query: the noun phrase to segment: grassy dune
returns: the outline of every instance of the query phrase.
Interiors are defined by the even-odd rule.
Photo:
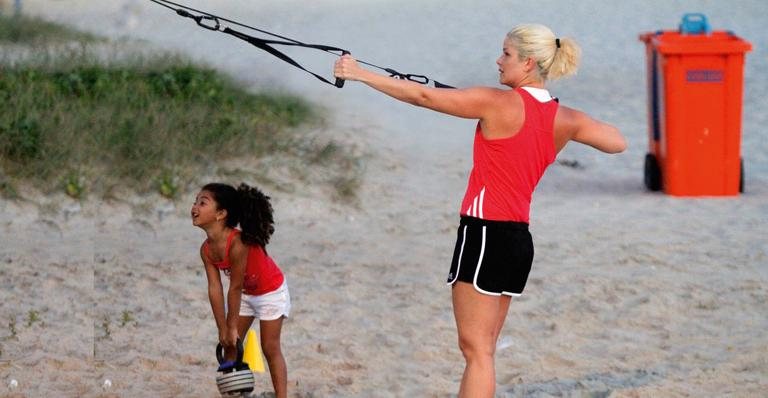
[[[0,43],[32,44],[35,43],[51,43],[69,41],[94,42],[103,40],[93,35],[40,19],[26,16],[0,15]]]
[[[156,189],[166,196],[174,197],[201,174],[215,168],[219,160],[243,158],[251,161],[270,158],[292,159],[294,172],[302,179],[301,170],[326,168],[324,183],[332,184],[337,196],[353,197],[359,175],[358,161],[343,146],[331,141],[307,140],[301,132],[317,125],[320,117],[313,106],[300,98],[284,95],[248,92],[228,77],[210,68],[194,64],[181,58],[160,54],[127,61],[103,61],[87,49],[86,41],[99,39],[47,22],[27,18],[22,27],[7,27],[8,17],[0,22],[0,43],[34,43],[36,53],[47,54],[25,61],[9,62],[6,56],[0,67],[0,188],[6,197],[16,195],[18,183],[27,182],[46,187],[50,190],[65,189],[70,196],[81,197],[86,191],[107,196],[116,185],[142,192]],[[60,42],[64,36],[76,44],[77,51],[61,51],[44,43],[49,38]]]

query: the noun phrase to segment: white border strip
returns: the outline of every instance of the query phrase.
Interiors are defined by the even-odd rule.
[[[478,286],[477,281],[478,276],[481,268],[484,255],[485,246],[486,240],[486,226],[483,226],[482,233],[482,238],[481,249],[476,270],[473,281],[473,285],[477,291],[483,294],[494,296],[500,296],[502,293],[495,293],[483,290]]]
[[[479,218],[482,219],[484,218],[483,214],[484,200],[484,196],[486,188],[484,186],[480,193],[479,204]]]
[[[459,255],[457,262],[457,268],[455,274],[455,276],[452,280],[447,283],[447,285],[452,285],[458,278],[461,265],[461,262],[463,254],[464,245],[466,241],[466,233],[467,227],[465,224],[463,231],[462,242]]]
[[[548,90],[540,88],[526,86],[520,87],[533,96],[539,103],[544,103],[552,100],[553,98]]]

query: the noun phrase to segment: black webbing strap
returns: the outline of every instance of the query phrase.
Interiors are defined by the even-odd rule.
[[[271,45],[283,45],[310,48],[320,50],[340,56],[351,52],[337,47],[325,45],[304,43],[297,40],[237,22],[167,0],[149,0],[174,11],[180,16],[193,19],[199,26],[209,30],[222,32],[243,40],[291,65],[308,73],[325,83],[341,88],[344,84],[344,80],[337,78],[334,83],[324,77],[305,68],[286,54],[276,49]],[[357,60],[358,62],[387,72],[393,77],[427,85],[431,80],[436,88],[455,88],[433,80],[423,75],[403,74],[391,68],[386,68],[361,60]],[[281,39],[277,40],[259,38],[225,27],[222,30],[220,20]],[[200,13],[196,15],[191,12]]]
[[[271,44],[294,46],[312,48],[329,52],[339,51],[342,55],[349,54],[349,51],[335,47],[323,45],[300,43],[289,41],[271,40],[254,37],[234,30],[227,27],[221,31],[243,40],[296,67],[310,74],[323,82],[342,88],[345,80],[337,78],[335,82],[331,82],[322,76],[310,71],[288,56],[270,45]]]

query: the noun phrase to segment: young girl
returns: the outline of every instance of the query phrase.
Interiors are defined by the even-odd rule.
[[[204,186],[198,194],[191,210],[192,223],[206,232],[207,237],[199,250],[206,271],[210,304],[219,333],[219,341],[225,349],[225,357],[229,360],[234,359],[237,340],[243,338],[256,317],[260,322],[261,347],[267,361],[276,397],[283,398],[287,396],[287,368],[281,349],[280,337],[283,320],[290,313],[290,297],[284,275],[272,259],[267,255],[265,248],[274,230],[273,211],[268,197],[257,189],[242,183],[237,189],[227,184],[213,183]],[[231,278],[225,300],[220,271]]]
[[[474,135],[473,168],[460,210],[461,220],[448,281],[452,288],[453,308],[459,336],[459,345],[466,362],[458,397],[493,397],[495,386],[494,358],[496,343],[507,314],[511,298],[522,294],[533,259],[533,246],[528,227],[531,196],[546,168],[569,141],[585,144],[607,153],[623,152],[627,144],[618,129],[577,110],[559,104],[545,88],[546,80],[574,74],[577,67],[579,49],[573,40],[557,37],[546,26],[531,24],[517,26],[506,35],[498,61],[499,83],[508,88],[476,87],[456,90],[432,88],[409,81],[396,79],[364,69],[349,55],[342,56],[336,63],[334,73],[337,78],[359,81],[398,100],[454,116],[479,120]]]

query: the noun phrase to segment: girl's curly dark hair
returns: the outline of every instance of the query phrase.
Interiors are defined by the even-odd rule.
[[[252,245],[258,245],[265,247],[274,231],[273,209],[270,202],[270,198],[263,193],[257,188],[251,187],[244,183],[241,183],[237,190],[240,199],[241,209],[240,225],[242,230],[241,239],[245,244]]]
[[[273,211],[269,197],[256,188],[243,183],[236,189],[231,185],[219,183],[211,183],[206,185],[201,189],[211,193],[219,209],[227,209],[227,218],[225,223],[229,228],[234,228],[240,225],[241,231],[241,239],[244,244],[248,245],[265,247],[274,231]]]

